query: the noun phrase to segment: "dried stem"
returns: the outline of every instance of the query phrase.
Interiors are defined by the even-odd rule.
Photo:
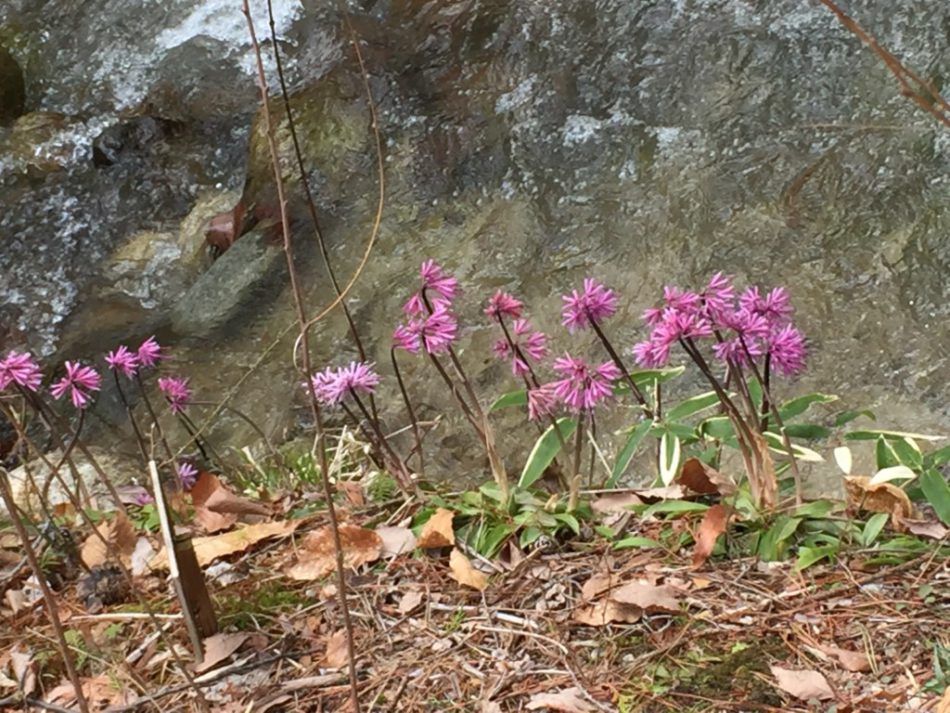
[[[395,347],[390,347],[390,353],[391,361],[398,385],[409,416],[416,444],[416,449],[419,465],[419,477],[424,480],[425,474],[425,465],[421,432],[416,415],[401,375],[397,360]]]
[[[300,332],[299,337],[302,348],[302,357],[311,408],[317,433],[316,445],[321,467],[321,476],[334,545],[338,586],[338,598],[344,622],[348,653],[348,667],[352,713],[359,713],[360,709],[355,647],[353,627],[347,601],[347,585],[343,559],[343,551],[333,497],[333,487],[330,481],[325,434],[321,411],[310,376],[312,372],[307,317],[302,293],[297,279],[286,199],[281,175],[279,154],[274,136],[274,129],[270,113],[268,91],[261,53],[249,7],[248,0],[242,0],[243,10],[247,23],[256,62],[266,136],[273,169],[282,225],[284,251],[287,263],[288,275]]]

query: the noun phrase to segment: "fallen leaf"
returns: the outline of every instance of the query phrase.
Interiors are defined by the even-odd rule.
[[[424,549],[447,547],[455,545],[455,536],[452,526],[455,513],[449,509],[438,508],[423,527],[418,540],[418,547]]]
[[[600,572],[591,576],[582,586],[581,594],[582,599],[589,602],[595,599],[601,594],[619,583],[618,577],[616,575]]]
[[[467,557],[457,549],[453,548],[449,561],[452,578],[464,586],[470,587],[483,592],[488,586],[488,577],[483,573],[475,569]]]
[[[819,644],[814,644],[818,650],[837,661],[844,668],[849,671],[856,672],[862,672],[870,670],[871,666],[866,652],[846,650],[835,646]]]
[[[321,578],[334,571],[336,564],[335,544],[331,528],[326,526],[309,533],[301,543],[297,563],[286,572],[288,576],[296,580],[312,580]],[[338,526],[345,566],[354,569],[360,565],[380,559],[382,540],[376,532],[353,524],[343,523]]]
[[[209,509],[206,504],[218,490],[225,487],[215,475],[207,471],[201,471],[190,492],[195,511],[195,522],[206,532],[210,534],[231,528],[238,520],[238,515],[234,513],[227,513],[215,512]]]
[[[195,674],[210,670],[236,652],[248,637],[248,633],[218,633],[206,638],[202,641],[204,652],[203,660],[195,668]]]
[[[117,554],[122,562],[128,567],[137,542],[137,537],[134,527],[123,512],[119,511],[110,519],[99,523],[96,529],[101,536],[91,535],[85,540],[81,549],[81,559],[90,568],[104,564],[109,558],[111,548],[113,554]]]
[[[398,613],[405,615],[410,613],[420,606],[423,600],[423,593],[418,590],[411,590],[402,596],[397,607]]]
[[[728,522],[728,510],[723,504],[715,504],[706,511],[695,537],[695,545],[692,560],[692,568],[697,569],[703,565],[711,554],[718,537],[726,531]]]
[[[641,497],[634,492],[625,492],[623,493],[613,493],[602,496],[591,502],[591,508],[595,513],[608,514],[618,512],[630,512],[629,507],[643,504]]]
[[[386,526],[376,528],[376,532],[382,542],[381,557],[392,557],[411,552],[416,548],[416,540],[415,536],[409,528],[403,527]]]
[[[234,493],[227,488],[222,486],[211,493],[203,505],[210,511],[219,514],[234,514],[239,516],[246,515],[268,516],[272,513],[270,508],[264,504]]]
[[[148,562],[154,557],[155,551],[149,540],[145,536],[137,538],[130,560],[130,566],[133,576],[138,576],[144,574],[148,567]]]
[[[634,623],[640,620],[644,610],[637,606],[616,602],[610,599],[605,599],[594,603],[583,605],[576,609],[573,616],[575,622],[590,626],[604,626],[612,622]]]
[[[907,531],[915,535],[936,540],[941,540],[947,537],[950,530],[941,524],[935,521],[916,520],[908,519],[901,519],[901,524]]]
[[[683,465],[679,476],[676,481],[691,491],[699,494],[728,496],[734,494],[737,490],[736,484],[728,475],[724,474],[694,457],[688,459]]]
[[[668,486],[659,487],[641,490],[637,491],[638,497],[645,502],[652,503],[663,500],[677,500],[682,499],[686,496],[686,492],[683,486],[675,483]]]
[[[945,690],[943,695],[941,699],[937,704],[936,713],[950,713],[950,685]]]
[[[127,689],[117,686],[114,680],[107,675],[101,675],[93,678],[83,679],[81,685],[83,694],[92,710],[104,710],[114,705],[122,705],[130,703],[134,695]],[[46,702],[62,705],[74,702],[76,698],[75,691],[71,683],[66,682],[49,691]]]
[[[583,692],[579,688],[573,687],[554,693],[544,693],[532,695],[526,706],[526,710],[546,710],[561,713],[594,713],[597,709],[583,697]]]
[[[204,567],[216,559],[238,552],[242,552],[258,542],[268,538],[286,536],[294,532],[300,524],[301,520],[288,520],[253,524],[224,534],[194,538],[192,542],[199,565]],[[164,548],[150,561],[149,566],[156,569],[165,569],[169,566]]]
[[[30,696],[36,689],[36,680],[35,665],[31,653],[27,651],[22,651],[18,649],[10,650],[10,660],[12,671],[19,687],[24,696]]]
[[[346,665],[349,659],[347,644],[346,629],[340,629],[332,634],[328,640],[326,654],[324,658],[324,663],[327,668],[339,669]]]
[[[657,585],[640,582],[631,582],[610,592],[609,599],[617,603],[634,605],[646,611],[654,612],[658,611],[676,613],[680,612],[680,605],[679,598],[680,592],[670,585]]]
[[[780,689],[800,700],[826,700],[835,698],[827,679],[819,672],[814,670],[794,670],[772,665],[770,669],[777,682]]]
[[[363,507],[366,503],[366,498],[362,487],[359,483],[351,481],[341,481],[337,483],[337,488],[342,491],[348,503],[355,507]]]
[[[907,494],[900,488],[890,483],[871,484],[871,479],[865,476],[846,476],[844,480],[848,506],[856,510],[889,513],[896,520],[902,520],[913,517],[914,508]]]
[[[489,701],[482,701],[480,705],[479,713],[502,713],[502,710],[500,706],[497,702]]]

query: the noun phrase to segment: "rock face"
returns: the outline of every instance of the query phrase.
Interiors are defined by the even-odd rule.
[[[11,123],[24,112],[26,95],[24,78],[22,70],[13,55],[4,47],[0,45],[0,126]]]
[[[273,245],[271,236],[259,230],[243,236],[197,280],[173,307],[170,314],[171,327],[178,334],[184,336],[206,336],[226,326],[230,320],[241,317],[241,311],[255,311],[256,304],[267,298],[266,292],[279,288],[285,265],[283,250]]]
[[[920,431],[949,425],[950,259],[950,133],[901,94],[886,67],[817,2],[730,0],[712,3],[549,0],[541,11],[536,3],[396,0],[353,14],[375,108],[375,125],[353,48],[333,5],[276,1],[274,9],[306,167],[337,273],[345,283],[354,272],[376,222],[380,194],[374,126],[379,129],[384,169],[383,211],[370,260],[350,296],[373,359],[386,363],[392,327],[421,260],[436,257],[463,280],[467,360],[487,395],[509,386],[506,370],[489,359],[492,331],[478,315],[482,297],[500,286],[526,299],[533,320],[559,340],[559,295],[592,274],[621,290],[626,300],[612,327],[622,345],[643,337],[639,316],[668,282],[688,286],[721,269],[748,283],[788,285],[811,343],[811,371],[788,390],[836,391],[854,406],[885,404],[888,422]],[[150,323],[169,327],[179,365],[210,398],[242,379],[248,365],[263,360],[238,397],[270,431],[285,427],[296,376],[283,348],[265,351],[294,319],[284,289],[283,256],[259,233],[244,235],[209,269],[202,257],[203,221],[242,202],[262,225],[276,218],[274,186],[239,13],[225,0],[175,0],[176,13],[140,0],[103,0],[99,11],[117,19],[106,28],[76,2],[16,0],[0,9],[36,36],[76,37],[46,62],[36,116],[65,117],[26,131],[32,120],[22,116],[9,134],[28,138],[15,146],[0,135],[0,236],[0,319],[36,349],[93,353],[103,341],[94,319],[75,320],[106,279],[118,280],[138,311],[105,311],[110,328],[144,311]],[[887,48],[936,83],[950,73],[945,47],[950,5],[929,0],[898,0],[885,4],[854,0],[848,11]],[[271,102],[308,307],[315,312],[334,298],[314,249],[281,100]],[[314,327],[315,361],[343,360],[353,355],[335,312]],[[428,414],[451,406],[418,362],[405,365]],[[146,42],[113,29],[145,24],[155,29]],[[151,131],[157,120],[174,121],[175,131]],[[144,241],[170,252],[136,252]],[[133,255],[119,274],[115,256]],[[464,455],[466,443],[445,444]]]

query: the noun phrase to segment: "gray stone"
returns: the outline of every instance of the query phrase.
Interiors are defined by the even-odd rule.
[[[25,83],[23,73],[18,63],[11,53],[4,47],[0,45],[0,125],[9,124],[24,112],[25,104]]]
[[[173,308],[170,315],[172,328],[180,335],[204,336],[226,324],[244,310],[253,311],[253,303],[281,278],[284,267],[284,255],[281,249],[269,244],[269,236],[262,232],[254,231],[242,237],[198,279]]]

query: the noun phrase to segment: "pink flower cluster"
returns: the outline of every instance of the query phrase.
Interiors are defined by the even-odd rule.
[[[142,368],[152,368],[163,358],[162,349],[153,336],[145,340],[134,352],[124,345],[120,345],[114,350],[106,355],[105,360],[110,370],[121,373],[129,379],[134,378]]]
[[[50,392],[54,398],[59,399],[68,392],[75,408],[84,409],[89,405],[92,391],[99,391],[101,383],[101,376],[91,367],[85,366],[77,362],[65,361],[66,375],[50,387]]]
[[[0,363],[0,392],[14,384],[24,389],[34,392],[38,390],[42,380],[42,373],[39,366],[29,353],[10,351]]]
[[[547,337],[543,332],[534,330],[526,319],[515,319],[509,333],[511,344],[507,337],[498,339],[493,346],[493,351],[498,358],[504,360],[511,359],[511,367],[513,375],[517,377],[522,377],[530,373],[530,368],[526,359],[536,362],[543,360],[547,355]]]
[[[437,354],[446,352],[458,336],[458,321],[451,309],[453,302],[460,292],[458,280],[444,272],[443,268],[432,260],[426,260],[419,269],[423,286],[404,304],[403,310],[407,317],[407,321],[396,328],[393,335],[394,346],[416,354],[423,350],[430,354]]]
[[[600,324],[600,322],[612,316],[617,312],[619,300],[617,293],[592,278],[585,278],[582,291],[572,290],[570,294],[563,296],[562,322],[571,334],[580,329],[584,329],[592,323]]]
[[[613,396],[613,382],[621,377],[621,370],[611,361],[604,362],[598,366],[594,366],[581,359],[566,354],[554,362],[553,367],[563,378],[553,383],[553,394],[571,410],[576,413],[593,411],[597,404]]]
[[[165,397],[172,412],[178,414],[183,413],[191,402],[193,393],[188,383],[188,379],[184,377],[162,377],[158,379],[158,385],[159,389]]]
[[[709,338],[715,340],[712,349],[718,359],[737,365],[748,365],[750,361],[767,357],[771,365],[788,377],[804,370],[806,351],[804,336],[791,323],[792,309],[787,291],[779,286],[764,294],[756,287],[750,287],[737,297],[732,281],[721,273],[716,273],[702,292],[689,292],[668,285],[664,290],[664,301],[661,306],[645,310],[643,317],[652,328],[649,339],[634,345],[633,352],[637,363],[645,367],[657,367],[665,365],[675,344]]]
[[[311,381],[314,393],[318,401],[324,405],[334,405],[340,403],[346,395],[362,393],[371,394],[380,383],[380,379],[372,364],[354,361],[347,366],[334,369],[330,367],[313,375]]]

